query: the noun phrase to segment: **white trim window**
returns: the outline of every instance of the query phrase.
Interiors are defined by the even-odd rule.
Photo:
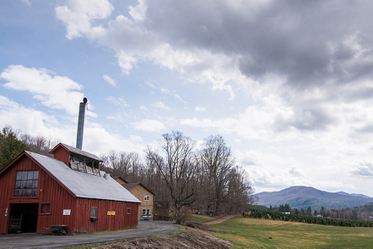
[[[144,200],[147,201],[149,201],[150,200],[150,196],[144,196]]]
[[[142,213],[143,217],[150,216],[151,216],[150,209],[142,209]]]

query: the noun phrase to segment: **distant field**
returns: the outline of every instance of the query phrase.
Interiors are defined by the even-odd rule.
[[[369,248],[373,247],[373,228],[361,228],[339,227],[300,223],[248,218],[241,218],[237,217],[218,225],[212,225],[213,235],[223,239],[230,240],[236,244],[235,248],[268,248],[272,247],[281,248]]]

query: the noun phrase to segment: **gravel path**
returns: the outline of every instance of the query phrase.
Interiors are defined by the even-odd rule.
[[[102,242],[125,239],[134,238],[145,236],[151,236],[151,235],[167,233],[179,230],[181,228],[173,224],[175,222],[157,221],[139,221],[139,229],[93,234],[65,235],[66,236],[51,235],[27,234],[20,234],[0,235],[0,248],[59,248],[85,244]]]

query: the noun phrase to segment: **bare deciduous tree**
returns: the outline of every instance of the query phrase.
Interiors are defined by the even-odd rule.
[[[170,134],[164,134],[163,138],[160,142],[160,146],[164,154],[164,158],[154,151],[148,148],[146,152],[148,160],[155,165],[156,165],[164,180],[170,193],[175,209],[175,216],[176,222],[180,223],[180,219],[178,219],[178,214],[182,206],[189,205],[195,201],[196,197],[196,189],[193,183],[194,178],[198,165],[192,150],[194,146],[195,142],[178,131],[175,131]]]
[[[52,141],[52,139],[48,139],[44,137],[40,136],[36,136],[36,137],[26,134],[21,134],[20,137],[20,139],[24,142],[29,145],[31,151],[37,153],[52,157],[54,156],[51,154],[49,154],[49,152],[54,146],[58,144],[58,142],[56,141]]]
[[[234,165],[234,158],[231,151],[231,148],[226,146],[225,141],[220,135],[215,136],[211,136],[206,139],[204,143],[200,154],[201,162],[203,170],[207,177],[208,185],[209,186],[205,189],[210,192],[206,194],[206,200],[208,200],[208,205],[213,204],[214,206],[214,211],[218,212],[221,204],[223,200],[224,194],[226,191],[226,184],[228,180],[228,175],[231,169]]]
[[[120,175],[120,169],[119,156],[118,158],[119,153],[116,151],[112,150],[110,151],[109,151],[107,155],[103,157],[102,158],[103,161],[105,166],[111,168],[111,172],[109,172],[113,175]]]
[[[109,171],[113,176],[119,176],[130,182],[136,182],[141,181],[142,176],[145,175],[145,169],[142,163],[138,154],[134,152],[129,153],[123,152],[117,152],[113,150],[106,155],[102,156],[104,163],[105,170]]]
[[[230,214],[234,213],[238,213],[246,209],[248,204],[253,204],[255,200],[253,198],[253,190],[250,185],[248,176],[245,170],[237,166],[232,168],[228,176],[228,184],[227,199],[225,203],[226,208],[225,211]]]

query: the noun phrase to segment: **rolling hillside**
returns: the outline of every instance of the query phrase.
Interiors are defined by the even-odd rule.
[[[294,186],[275,192],[262,192],[254,195],[258,197],[258,205],[263,205],[269,207],[270,205],[275,206],[289,204],[291,208],[295,208],[299,209],[303,208],[305,209],[310,205],[312,210],[319,210],[323,206],[327,209],[336,208],[340,208],[358,206],[363,205],[367,203],[373,202],[373,198],[368,197],[357,196],[357,194],[337,193],[332,193],[323,191],[310,187],[298,186]]]

